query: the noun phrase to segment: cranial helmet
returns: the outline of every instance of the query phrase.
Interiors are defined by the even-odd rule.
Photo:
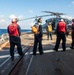
[[[13,18],[12,21],[14,23],[18,22],[18,19],[17,18]]]
[[[42,22],[42,19],[40,18],[39,17],[38,22]]]
[[[64,21],[62,18],[60,21]]]

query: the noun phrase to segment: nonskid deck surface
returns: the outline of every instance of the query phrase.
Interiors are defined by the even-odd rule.
[[[33,44],[34,40],[33,34],[26,34],[28,33],[24,34],[21,36],[21,39],[23,51],[27,50],[27,48],[29,48],[28,51],[25,52],[24,56],[21,60],[20,64],[16,67],[15,65],[14,69],[16,70],[11,71],[11,74],[9,69],[9,71],[6,70],[6,68],[10,69],[9,68],[13,67],[12,66],[12,65],[14,66],[13,64],[17,63],[20,59],[19,54],[18,56],[16,52],[15,55],[15,60],[13,62],[9,59],[6,63],[9,63],[8,66],[11,66],[11,67],[5,67],[3,66],[7,66],[5,64],[1,65],[4,67],[4,68],[1,72],[0,74],[4,74],[4,73],[12,75],[17,75],[15,74],[20,75],[74,75],[74,70],[73,72],[74,66],[73,67],[74,59],[74,50],[72,50],[69,48],[71,43],[71,38],[70,34],[68,37],[66,37],[67,42],[66,47],[66,51],[64,52],[63,53],[62,48],[61,44],[60,44],[58,52],[54,51],[53,49],[55,45],[56,41],[56,35],[53,35],[53,40],[47,40],[47,37],[45,33],[43,36],[43,40],[42,42],[44,54],[43,55],[39,55],[39,53],[37,50],[37,55],[35,56],[32,55]],[[6,60],[10,57],[9,52],[9,44],[7,44],[1,51],[2,55],[1,53],[1,56],[8,55],[8,57],[4,58],[6,57],[1,57],[0,60],[0,64],[4,63],[5,61]],[[15,48],[15,52],[17,51]],[[21,68],[18,68],[19,67]]]

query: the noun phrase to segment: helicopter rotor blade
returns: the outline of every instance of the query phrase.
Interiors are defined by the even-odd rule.
[[[53,15],[58,15],[59,16],[60,15],[64,15],[64,13],[55,12],[45,11],[41,11],[47,13],[51,13]]]
[[[20,21],[31,19],[35,18],[37,17],[30,17],[32,18],[27,18],[19,20]]]
[[[17,21],[21,21],[30,19],[37,18],[35,19],[39,18],[48,16],[52,16],[50,15],[42,15],[40,16],[32,17],[19,20]]]
[[[55,13],[53,12],[47,11],[43,11],[41,12],[50,13]]]

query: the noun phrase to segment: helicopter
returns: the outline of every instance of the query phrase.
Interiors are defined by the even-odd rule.
[[[71,29],[71,25],[72,23],[71,19],[61,17],[61,15],[66,15],[64,13],[54,12],[47,11],[43,11],[41,12],[49,13],[51,14],[45,15],[37,16],[23,19],[18,19],[18,21],[28,20],[31,19],[36,19],[34,20],[35,22],[34,26],[36,24],[39,18],[50,16],[56,16],[54,18],[50,18],[45,20],[46,23],[42,25],[42,28],[43,32],[46,32],[46,27],[49,22],[53,25],[52,26],[53,31],[55,31],[58,23],[60,19],[63,19],[66,23],[68,27],[69,31]]]
[[[72,19],[62,17],[61,15],[66,15],[63,13],[55,12],[45,11],[41,11],[47,13],[52,13],[49,15],[54,16],[56,16],[54,18],[46,19],[45,22],[46,22],[43,26],[43,30],[45,31],[46,26],[49,22],[50,24],[51,22],[52,28],[55,32],[58,22],[62,19],[66,22],[68,29],[69,33],[70,32],[72,23]]]

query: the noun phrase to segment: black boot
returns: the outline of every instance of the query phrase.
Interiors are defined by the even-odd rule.
[[[70,47],[70,49],[74,49],[73,47]]]

